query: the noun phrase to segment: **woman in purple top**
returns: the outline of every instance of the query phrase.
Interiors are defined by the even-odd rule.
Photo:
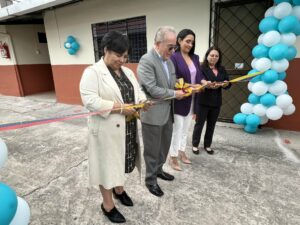
[[[195,34],[192,30],[188,29],[184,29],[178,33],[177,38],[177,50],[171,57],[172,62],[174,63],[177,79],[183,78],[185,83],[192,84],[194,91],[192,92],[196,92],[197,84],[205,83],[204,77],[201,72],[200,68],[199,55],[194,54],[195,48]],[[180,166],[178,160],[178,156],[184,164],[190,164],[191,162],[188,158],[185,152],[188,131],[194,112],[194,93],[192,95],[186,98],[179,100],[175,100],[174,107],[175,112],[173,129],[172,140],[170,148],[170,164],[173,169],[178,171],[182,170]]]

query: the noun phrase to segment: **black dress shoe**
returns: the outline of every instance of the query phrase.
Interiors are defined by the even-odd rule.
[[[197,147],[192,147],[192,152],[197,155],[201,152],[199,150]]]
[[[151,193],[156,196],[159,197],[163,196],[164,194],[164,193],[161,189],[158,184],[151,185],[147,184],[146,185],[146,186],[150,192]]]
[[[209,154],[211,155],[215,153],[214,152],[210,147],[204,147],[205,151]]]
[[[133,206],[133,203],[131,199],[124,190],[121,194],[116,193],[115,189],[113,187],[113,194],[116,199],[119,199],[122,204],[126,206]]]
[[[103,213],[111,222],[116,223],[122,223],[126,222],[126,220],[124,216],[115,208],[117,207],[115,207],[108,212],[104,209],[103,203],[101,204],[101,208],[103,212]]]
[[[174,176],[168,173],[162,171],[160,174],[157,174],[157,177],[167,181],[171,181],[174,180]]]

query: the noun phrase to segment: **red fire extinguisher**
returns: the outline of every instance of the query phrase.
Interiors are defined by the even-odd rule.
[[[10,54],[8,45],[4,42],[5,43],[0,42],[0,53],[2,58],[5,58],[10,59]]]

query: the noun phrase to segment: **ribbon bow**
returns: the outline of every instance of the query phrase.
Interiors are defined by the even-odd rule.
[[[181,90],[186,94],[183,96],[188,96],[192,94],[193,89],[190,86],[190,84],[184,82],[183,78],[179,78],[181,79],[178,79],[175,85],[176,90]]]

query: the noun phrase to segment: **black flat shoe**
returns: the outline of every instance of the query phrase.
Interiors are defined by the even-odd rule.
[[[206,147],[204,148],[207,153],[211,155],[215,153],[214,152],[210,147]]]
[[[146,185],[147,189],[148,187],[149,192],[158,197],[160,197],[164,195],[164,193],[161,189],[158,184],[151,185],[147,184]]]
[[[105,216],[113,223],[125,223],[126,221],[125,217],[115,208],[117,207],[115,207],[108,212],[104,209],[103,203],[102,202],[101,207],[102,211]]]
[[[121,203],[126,206],[133,206],[133,203],[131,199],[124,190],[121,194],[116,193],[115,189],[113,187],[113,194],[116,199],[120,200]]]
[[[174,180],[174,176],[170,174],[163,171],[159,174],[157,174],[157,177],[167,181],[171,181]]]
[[[194,147],[192,147],[192,152],[197,155],[198,155],[200,151],[199,150],[198,148]]]

